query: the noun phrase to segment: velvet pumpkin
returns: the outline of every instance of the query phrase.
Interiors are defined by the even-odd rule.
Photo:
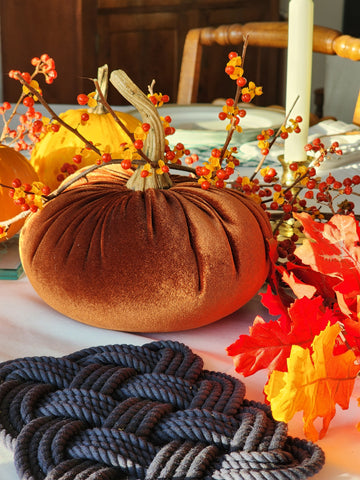
[[[12,148],[5,145],[0,145],[0,183],[7,186],[11,186],[14,179],[18,178],[24,183],[28,183],[30,184],[39,179],[34,169],[28,160],[23,155]],[[8,220],[15,216],[21,212],[19,206],[15,204],[13,200],[9,195],[9,189],[5,187],[0,187],[0,221]],[[7,236],[0,239],[0,242],[10,238],[20,230],[24,222],[24,219],[22,219],[10,225],[10,226],[7,232]]]
[[[31,156],[31,163],[38,174],[40,180],[52,190],[58,187],[61,182],[57,178],[64,163],[73,163],[72,158],[78,154],[82,155],[81,166],[92,165],[100,158],[95,151],[84,149],[84,142],[72,132],[61,125],[59,131],[55,132],[50,129],[33,148]],[[104,153],[111,153],[114,159],[120,156],[120,144],[129,141],[129,137],[116,122],[109,112],[108,114],[100,102],[95,108],[89,110],[85,108],[71,109],[59,114],[60,118],[73,128],[77,129],[82,136],[90,140]],[[114,112],[131,133],[140,124],[139,120],[129,114],[122,112]],[[108,78],[106,65],[99,68],[99,81],[102,91],[106,95]],[[85,112],[90,117],[86,122],[80,119]]]
[[[35,290],[50,306],[73,319],[102,328],[139,332],[170,331],[194,328],[217,320],[235,311],[247,302],[261,287],[268,273],[268,264],[266,239],[271,237],[270,225],[263,210],[249,198],[231,189],[212,189],[205,191],[195,182],[176,183],[170,189],[148,189],[144,191],[129,190],[124,183],[124,175],[110,167],[88,176],[88,182],[81,181],[48,203],[42,211],[31,216],[21,232],[20,243],[21,258],[26,273]]]

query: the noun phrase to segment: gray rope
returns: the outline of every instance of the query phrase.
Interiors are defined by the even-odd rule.
[[[202,360],[183,344],[169,341],[158,341],[141,346],[125,345],[111,345],[84,349],[61,358],[47,357],[22,358],[0,364],[0,440],[14,451],[15,466],[20,480],[112,480],[126,478],[134,480],[298,480],[314,475],[323,467],[324,455],[321,449],[313,443],[288,436],[286,424],[273,420],[269,406],[245,399],[245,387],[241,381],[223,373],[204,370]]]

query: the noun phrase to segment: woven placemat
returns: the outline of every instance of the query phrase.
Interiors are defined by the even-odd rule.
[[[279,479],[283,480],[307,478],[320,470],[324,463],[324,454],[318,446],[310,442],[288,436],[286,424],[273,420],[269,406],[244,399],[245,387],[241,381],[223,373],[205,370],[202,359],[183,344],[169,341],[158,341],[139,346],[127,345],[110,345],[85,349],[63,357],[31,357],[13,360],[0,364],[0,439],[14,451],[15,465],[19,478],[29,480],[108,480],[129,479],[162,480],[168,479],[261,480]]]

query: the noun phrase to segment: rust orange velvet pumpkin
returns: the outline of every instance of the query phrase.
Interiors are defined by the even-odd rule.
[[[38,180],[38,176],[28,160],[23,155],[12,148],[5,145],[0,145],[0,184],[11,186],[12,182],[15,178],[19,178],[24,183],[28,183],[30,184]],[[0,221],[8,220],[15,216],[21,212],[19,206],[15,204],[13,200],[9,195],[9,189],[5,187],[0,186]],[[7,231],[6,237],[0,238],[0,242],[10,238],[19,231],[25,221],[22,219],[10,225],[9,229]]]
[[[172,331],[193,328],[215,321],[235,311],[247,302],[261,287],[268,273],[268,263],[266,239],[271,237],[271,229],[266,215],[261,208],[249,198],[234,190],[213,188],[205,192],[196,182],[184,181],[166,189],[129,190],[124,183],[124,175],[115,168],[104,167],[76,184],[48,203],[42,211],[32,215],[27,221],[21,233],[20,245],[21,257],[25,271],[35,290],[51,307],[76,320],[99,327],[128,331]]]

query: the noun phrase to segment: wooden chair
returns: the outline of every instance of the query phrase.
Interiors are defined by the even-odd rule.
[[[262,47],[287,48],[288,28],[287,22],[253,22],[244,24],[223,25],[216,28],[210,27],[192,29],[187,34],[184,45],[179,81],[177,101],[178,104],[196,103],[198,94],[203,46],[210,46],[216,44],[224,46],[242,44],[245,36],[248,36],[248,45]],[[360,60],[360,39],[343,34],[336,30],[320,26],[314,26],[313,45],[313,51],[330,55],[336,55],[356,61]],[[360,125],[360,91],[354,114],[354,123]]]

